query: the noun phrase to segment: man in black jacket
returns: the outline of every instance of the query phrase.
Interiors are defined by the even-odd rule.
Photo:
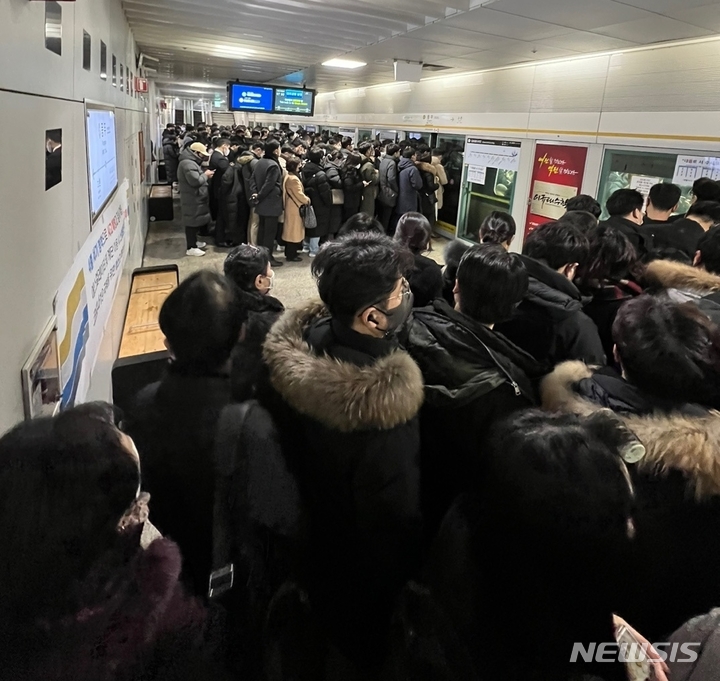
[[[251,200],[251,180],[255,169],[260,158],[262,158],[264,151],[264,143],[258,139],[254,139],[250,145],[250,150],[242,154],[238,159],[238,164],[242,166],[242,177],[244,185],[245,194],[245,198],[248,205],[249,217],[247,231],[248,243],[256,244],[259,219],[255,210],[255,206]]]
[[[539,379],[545,372],[540,364],[493,329],[494,325],[511,317],[514,309],[527,293],[528,275],[520,256],[508,253],[501,245],[474,246],[464,254],[458,270],[455,291],[457,305],[455,309],[439,298],[429,307],[415,310],[405,346],[422,370],[425,384],[425,400],[421,413],[423,515],[427,539],[432,539],[450,505],[458,494],[472,491],[482,468],[482,447],[492,426],[513,412],[533,405],[536,400],[532,379]]]
[[[166,376],[159,382],[148,386],[140,392],[126,423],[126,429],[133,438],[141,455],[144,488],[152,495],[153,522],[163,534],[177,542],[182,552],[184,578],[198,596],[206,595],[211,570],[214,485],[213,449],[217,421],[224,407],[231,402],[230,355],[240,336],[246,315],[236,296],[234,285],[216,272],[203,270],[185,279],[179,287],[168,296],[161,310],[159,320],[171,357]]]
[[[411,314],[412,298],[403,275],[412,264],[412,255],[383,234],[354,234],[326,244],[311,265],[323,301],[287,313],[271,330],[263,351],[276,397],[268,405],[284,434],[287,457],[297,465],[302,494],[309,507],[311,532],[308,583],[311,605],[326,632],[343,653],[359,666],[375,669],[384,656],[391,611],[400,589],[418,566],[421,535],[418,458],[420,445],[417,415],[423,400],[422,374],[410,356],[399,347],[395,336]]]
[[[533,232],[526,241],[522,258],[529,275],[529,290],[510,320],[499,325],[496,329],[543,364],[551,365],[570,359],[578,359],[590,364],[604,365],[606,360],[597,328],[590,318],[582,311],[583,299],[573,281],[579,265],[588,255],[589,242],[585,236],[569,224],[547,223]]]
[[[257,244],[266,248],[272,254],[278,230],[278,220],[283,210],[282,187],[282,169],[279,162],[281,145],[277,140],[271,139],[265,146],[265,152],[263,158],[258,161],[250,180],[251,202],[255,207],[255,211],[259,218],[258,235]],[[271,263],[275,268],[280,267],[284,264],[271,256]]]
[[[685,217],[669,222],[664,225],[650,225],[653,230],[655,245],[660,248],[672,248],[680,250],[693,260],[698,249],[698,244],[703,235],[714,226],[720,223],[720,203],[705,201],[692,203]]]
[[[642,227],[644,218],[643,209],[645,202],[643,195],[639,191],[632,189],[619,189],[612,194],[607,201],[606,208],[610,217],[601,223],[615,228],[622,232],[629,239],[640,259],[644,259],[654,246],[650,229]]]
[[[227,239],[228,218],[227,213],[227,207],[223,199],[223,177],[230,167],[228,156],[230,149],[230,140],[221,138],[215,141],[214,150],[209,159],[209,169],[215,171],[210,183],[209,203],[212,217],[216,222],[215,240],[218,247],[231,247],[235,245]]]

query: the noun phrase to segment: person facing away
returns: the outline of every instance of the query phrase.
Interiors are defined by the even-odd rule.
[[[284,435],[283,444],[288,460],[294,462],[310,517],[308,588],[311,606],[331,641],[355,664],[366,669],[375,669],[384,656],[392,608],[401,587],[418,566],[422,530],[419,503],[419,427],[417,415],[423,400],[422,374],[410,356],[399,347],[397,335],[411,314],[413,298],[404,276],[413,263],[410,252],[384,235],[360,232],[326,244],[311,265],[322,301],[289,312],[271,329],[263,353],[275,394],[265,401]]]
[[[500,244],[473,246],[463,254],[458,270],[454,292],[456,303],[455,308],[439,298],[428,307],[415,310],[405,344],[422,371],[425,384],[425,400],[421,413],[423,505],[426,536],[432,537],[456,496],[472,489],[476,482],[485,441],[491,426],[515,411],[533,405],[536,401],[533,381],[546,373],[543,366],[494,330],[494,325],[511,317],[514,309],[522,300],[528,289],[528,274],[519,255],[509,254]]]
[[[552,221],[536,229],[526,240],[521,258],[529,275],[529,289],[510,320],[498,325],[497,330],[541,363],[551,365],[570,359],[577,359],[592,364],[604,365],[606,360],[597,327],[582,310],[584,300],[573,282],[578,269],[588,257],[589,244],[587,237],[571,226]]]
[[[165,131],[169,134],[163,134],[162,145],[168,184],[175,185],[177,182],[177,171],[179,159],[179,150],[177,138],[173,132]]]
[[[659,225],[666,224],[677,210],[682,193],[680,187],[672,183],[663,182],[654,185],[649,191],[645,217],[643,225]]]
[[[416,158],[416,151],[411,147],[407,147],[403,153],[398,165],[398,178],[399,192],[397,201],[394,212],[396,219],[408,212],[420,212],[420,192],[423,188],[423,180],[419,170],[415,164]]]
[[[699,240],[692,266],[666,260],[657,260],[648,264],[643,278],[649,287],[660,287],[666,291],[671,299],[677,302],[691,302],[697,305],[716,325],[720,326],[720,228],[716,227],[706,232]]]
[[[162,380],[141,390],[127,419],[126,428],[136,442],[143,460],[143,473],[147,490],[153,497],[153,519],[158,529],[180,545],[185,561],[184,578],[196,595],[206,595],[212,559],[213,497],[214,485],[213,447],[217,421],[224,407],[231,402],[230,363],[231,354],[240,337],[246,317],[232,282],[216,272],[204,270],[187,277],[168,297],[160,310],[159,321],[171,357],[166,374]]]
[[[622,232],[630,241],[641,260],[654,248],[651,228],[643,228],[643,209],[645,202],[643,195],[638,191],[633,189],[618,189],[607,199],[606,208],[609,214],[609,218],[601,223],[615,228]]]
[[[285,245],[285,255],[288,262],[301,262],[302,258],[298,254],[302,247],[306,234],[303,217],[300,211],[301,207],[311,205],[311,200],[305,193],[302,181],[298,174],[301,165],[299,158],[292,158],[287,161],[287,174],[283,183],[284,222],[282,238]],[[310,234],[315,230],[309,230]]]
[[[442,295],[443,284],[441,267],[433,260],[422,254],[430,249],[432,230],[431,225],[427,218],[420,213],[407,213],[398,220],[395,235],[395,240],[407,247],[413,255],[415,265],[406,277],[414,297],[415,306],[422,307],[428,305],[436,298]]]
[[[351,151],[345,158],[345,162],[342,168],[341,173],[343,184],[344,199],[342,216],[344,222],[354,215],[360,212],[364,187],[364,182],[360,169],[362,160],[360,154]]]
[[[332,187],[327,174],[321,165],[323,158],[323,151],[317,145],[308,151],[306,163],[302,167],[300,176],[303,183],[306,195],[310,198],[316,216],[317,226],[314,230],[307,232],[309,243],[310,256],[315,257],[319,249],[320,239],[326,237],[330,232],[333,206]],[[340,182],[339,175],[336,181]],[[341,206],[336,207],[341,210]]]
[[[443,255],[445,264],[442,269],[443,285],[442,297],[453,309],[456,304],[454,291],[456,282],[458,268],[463,255],[472,246],[467,242],[460,239],[451,240],[446,246]]]
[[[569,199],[566,204],[566,212],[582,211],[591,213],[596,219],[599,219],[602,213],[602,209],[598,201],[594,197],[584,194],[580,194]]]
[[[427,218],[431,225],[435,225],[437,209],[436,207],[437,201],[437,192],[439,185],[436,166],[432,162],[432,154],[430,150],[419,152],[416,157],[417,161],[416,165],[419,171],[422,180],[423,186],[419,193],[420,201],[420,212]]]
[[[258,245],[266,248],[272,254],[278,229],[279,219],[283,209],[282,196],[282,170],[279,162],[280,150],[280,143],[271,138],[265,145],[263,158],[259,160],[255,167],[250,181],[251,201],[254,205],[256,213],[259,217],[258,235],[257,240]],[[274,267],[281,267],[283,263],[277,260],[271,255],[271,262]]]
[[[588,678],[621,681],[628,679],[625,666],[618,662],[600,664],[572,658],[574,646],[615,642],[613,613],[621,606],[633,536],[633,490],[620,452],[626,433],[613,417],[602,413],[587,421],[571,414],[551,415],[535,410],[519,411],[495,428],[483,453],[483,475],[472,494],[460,497],[447,515],[429,557],[424,580],[445,617],[438,620],[437,628],[448,625],[472,662],[478,679],[502,679],[506,681],[580,681]],[[518,626],[522,628],[521,645],[517,639]]]
[[[400,148],[397,144],[391,143],[386,148],[386,155],[381,159],[379,168],[378,217],[386,232],[391,236],[390,229],[391,220],[398,197],[399,193],[398,174],[398,163],[400,155]]]
[[[686,254],[689,258],[693,259],[697,251],[699,241],[707,231],[716,225],[720,224],[720,203],[707,201],[696,201],[689,208],[686,216],[663,225],[652,226],[656,243],[659,248],[675,248]]]
[[[214,143],[214,150],[209,159],[209,169],[215,171],[210,181],[210,202],[211,216],[216,222],[215,242],[218,247],[230,247],[234,245],[228,238],[228,225],[227,206],[223,190],[223,175],[231,168],[228,156],[230,152],[230,140],[220,137]]]
[[[180,193],[182,221],[185,229],[186,241],[186,255],[199,257],[206,255],[202,249],[206,244],[197,241],[198,230],[209,228],[211,220],[208,199],[209,195],[208,184],[208,179],[213,176],[213,171],[209,170],[203,171],[201,163],[209,157],[205,145],[198,142],[193,142],[180,153],[178,168],[178,184]]]
[[[187,594],[178,580],[182,560],[177,545],[146,527],[148,495],[141,492],[141,464],[133,441],[115,426],[118,415],[109,404],[89,403],[64,411],[54,418],[41,418],[23,422],[0,437],[0,536],[7,559],[0,566],[4,594],[0,600],[0,661],[4,676],[20,681],[44,680],[49,681],[188,681],[199,678],[225,678],[213,667],[208,614],[198,601]]]
[[[516,233],[516,224],[514,219],[509,213],[501,211],[493,211],[482,221],[479,232],[479,239],[482,244],[499,244],[503,246],[505,250],[509,250]]]
[[[363,195],[360,207],[360,211],[374,217],[375,213],[379,182],[379,172],[375,165],[375,148],[371,142],[364,142],[358,147],[358,151],[361,157],[361,162],[360,173],[363,180]]]

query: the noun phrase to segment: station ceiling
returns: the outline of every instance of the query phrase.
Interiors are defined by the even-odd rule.
[[[155,77],[163,94],[185,98],[223,96],[228,79],[262,83],[303,85],[323,91],[370,86],[394,81],[393,61],[397,59],[425,63],[424,75],[450,74],[640,46],[661,42],[707,37],[720,34],[720,0],[201,0],[123,0],[124,8],[141,51],[159,60]],[[353,71],[321,66],[323,61],[339,57],[367,62],[366,66]]]

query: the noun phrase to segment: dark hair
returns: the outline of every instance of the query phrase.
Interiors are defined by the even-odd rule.
[[[8,645],[5,634],[20,634],[12,629],[19,625],[30,627],[46,617],[50,620],[78,613],[77,590],[92,567],[119,543],[117,525],[135,498],[140,479],[138,464],[127,451],[114,424],[113,406],[103,403],[89,403],[63,412],[57,417],[26,421],[13,428],[0,439],[0,541],[6,558],[0,565],[3,594],[0,607],[0,630],[3,634],[3,647]]]
[[[432,228],[429,221],[423,214],[416,212],[408,212],[401,216],[397,224],[394,239],[404,245],[413,253],[417,254],[427,249],[432,235]]]
[[[320,164],[324,156],[323,150],[319,146],[314,146],[307,152],[306,157],[309,162],[316,164]]]
[[[658,260],[665,260],[675,262],[677,262],[688,265],[692,265],[692,260],[685,252],[673,247],[661,247],[650,250],[645,259],[647,263]]]
[[[358,165],[362,162],[362,158],[359,154],[354,152],[347,153],[345,164],[349,167]]]
[[[275,159],[275,151],[281,148],[280,144],[277,140],[273,139],[269,139],[265,144],[264,149],[264,158]]]
[[[234,285],[230,280],[213,271],[204,270],[195,273],[183,281],[166,299],[160,311],[159,320],[160,327],[168,342],[174,356],[173,365],[185,372],[199,374],[215,372],[225,364],[238,340],[247,313],[239,302]]]
[[[558,222],[551,222],[540,226],[529,235],[524,246],[523,253],[532,259],[545,261],[552,269],[557,270],[566,265],[574,263],[583,264],[588,256],[589,245],[587,237],[571,225]]]
[[[297,172],[301,165],[301,161],[297,157],[293,157],[288,159],[286,163],[286,168],[289,173],[297,173]]]
[[[509,213],[501,211],[492,211],[483,221],[481,225],[479,234],[480,240],[483,244],[498,244],[509,243],[514,237],[516,233],[516,223],[513,217]]]
[[[391,143],[393,144],[389,144],[386,148],[386,154],[390,156],[393,156],[400,151],[400,146],[395,143]]]
[[[696,196],[698,202],[703,201],[707,201],[720,202],[720,182],[715,181],[707,177],[701,177],[693,183],[692,193]]]
[[[358,146],[358,150],[361,155],[362,156],[366,156],[368,151],[372,149],[374,149],[374,145],[370,142],[363,142]]]
[[[236,286],[242,290],[250,292],[256,291],[255,281],[258,275],[265,275],[270,261],[270,256],[267,248],[254,246],[247,244],[242,244],[233,249],[225,259],[223,268],[225,276],[229,278]]]
[[[215,140],[214,145],[215,148],[218,148],[224,145],[228,145],[228,147],[231,143],[230,140],[226,138],[220,137]]]
[[[346,325],[350,325],[355,316],[368,307],[385,300],[392,292],[399,278],[405,275],[414,264],[412,253],[386,235],[365,232],[351,234],[325,244],[312,263],[311,270],[317,281],[320,296],[334,318]]]
[[[632,213],[636,210],[642,210],[645,200],[643,196],[639,191],[632,189],[617,189],[608,199],[606,205],[607,210],[610,216],[617,216],[624,217]]]
[[[498,244],[483,244],[472,247],[464,253],[457,272],[457,281],[460,294],[460,311],[482,324],[493,324],[508,320],[512,315],[514,309],[522,300],[528,289],[528,275],[525,267],[519,256],[507,252],[505,248]]]
[[[688,208],[687,216],[697,216],[702,218],[706,221],[713,223],[713,227],[716,223],[720,223],[720,203],[713,201],[697,201]]]
[[[432,163],[432,155],[431,151],[427,150],[428,151],[418,151],[417,155],[417,159],[416,159],[418,163]]]
[[[663,211],[673,210],[678,204],[682,195],[680,187],[674,184],[664,182],[652,186],[649,192],[649,202],[657,209]]]
[[[464,254],[471,246],[469,243],[460,239],[454,239],[447,244],[443,254],[445,262],[444,274],[454,283],[456,279],[457,270]]]
[[[578,210],[566,212],[558,221],[559,223],[571,225],[577,229],[582,233],[586,234],[590,230],[598,226],[598,218],[590,212]]]
[[[350,137],[344,137],[341,141],[341,148],[349,148],[352,144],[353,146],[353,139]]]
[[[250,147],[251,150],[259,149],[264,152],[265,145],[262,141],[256,140],[255,140],[251,142]]]
[[[624,234],[612,226],[606,225],[599,225],[588,231],[586,235],[589,241],[589,256],[578,273],[579,278],[587,283],[593,280],[601,282],[617,282],[628,276],[637,259],[637,254],[632,244]]]
[[[417,152],[416,151],[413,147],[409,146],[407,146],[403,152],[402,154],[403,158],[407,158],[410,159],[414,156],[415,156]]]
[[[48,130],[46,134],[47,139],[49,139],[53,142],[58,144],[62,144],[62,129],[54,129],[52,130]]]
[[[613,336],[624,369],[629,381],[651,395],[676,403],[696,402],[708,406],[717,406],[718,387],[720,383],[720,332],[698,308],[691,304],[678,304],[665,297],[645,294],[625,303],[618,312],[613,327]]]
[[[602,209],[598,201],[594,197],[584,194],[580,194],[569,199],[566,204],[566,212],[582,211],[590,213],[599,219],[602,213]]]
[[[700,253],[700,263],[708,272],[720,275],[720,227],[714,227],[706,232],[700,239],[696,248]]]
[[[338,236],[343,236],[358,232],[374,232],[380,234],[385,234],[385,230],[382,224],[376,219],[365,213],[361,212],[353,215],[343,224],[338,232]]]

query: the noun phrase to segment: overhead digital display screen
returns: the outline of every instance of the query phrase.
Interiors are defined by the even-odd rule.
[[[233,82],[229,84],[229,109],[232,111],[247,111],[272,113],[274,102],[274,88],[249,84],[245,84]]]
[[[274,109],[275,113],[283,113],[295,115],[313,115],[315,91],[311,90],[286,88],[275,88],[275,98]]]

